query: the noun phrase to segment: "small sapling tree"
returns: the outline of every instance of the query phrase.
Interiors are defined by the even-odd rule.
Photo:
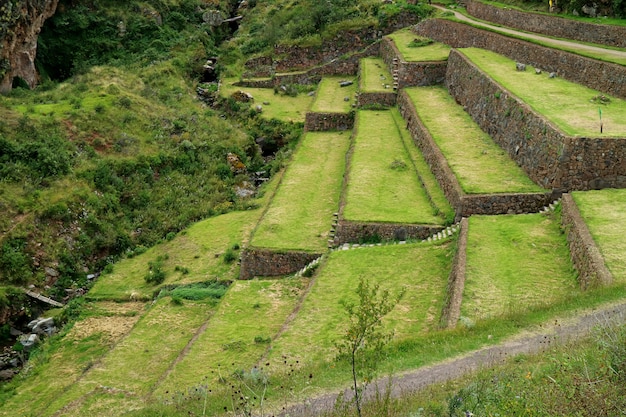
[[[371,285],[367,279],[361,278],[357,287],[356,292],[359,300],[358,304],[347,302],[342,303],[348,316],[348,325],[340,341],[336,345],[340,358],[348,361],[351,366],[352,379],[357,416],[361,417],[362,395],[367,384],[374,378],[377,364],[383,355],[385,345],[392,339],[393,331],[385,331],[382,327],[382,319],[392,310],[402,297],[404,291],[400,292],[396,297],[392,297],[388,290],[380,290],[378,284]]]

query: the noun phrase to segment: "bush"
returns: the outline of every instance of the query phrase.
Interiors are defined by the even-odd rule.
[[[166,279],[166,274],[163,269],[163,265],[166,258],[165,256],[160,256],[154,261],[149,262],[149,268],[148,272],[144,277],[145,283],[157,285],[162,283]]]
[[[9,282],[15,284],[25,284],[32,276],[32,271],[31,258],[26,252],[26,240],[19,238],[10,238],[12,239],[7,239],[0,249],[0,269],[4,274],[4,279]]]
[[[223,260],[226,264],[230,264],[234,262],[234,261],[238,259],[237,253],[231,248],[228,248],[224,254],[223,256]]]

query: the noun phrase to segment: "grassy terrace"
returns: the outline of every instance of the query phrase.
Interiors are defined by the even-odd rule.
[[[433,43],[417,46],[426,39],[419,36],[412,32],[410,28],[404,28],[387,36],[392,39],[401,54],[405,62],[418,62],[441,61],[447,60],[450,51],[450,47],[441,43]]]
[[[551,121],[567,134],[574,136],[609,137],[626,137],[626,101],[618,98],[613,97],[557,77],[552,79],[548,78],[548,74],[544,73],[537,75],[531,66],[524,72],[515,71],[515,62],[505,57],[489,51],[474,48],[460,49],[468,58],[497,82],[529,105],[536,111]],[[592,99],[601,95],[611,99],[609,104],[599,104]],[[604,125],[603,133],[600,132],[599,108],[602,108],[602,118]]]
[[[510,314],[519,314],[537,307],[545,307],[579,293],[575,276],[569,257],[569,252],[565,238],[560,230],[558,221],[554,218],[538,214],[511,216],[470,216],[467,250],[467,273],[461,315],[475,321]]]
[[[395,294],[405,288],[406,292],[401,301],[385,320],[388,327],[394,329],[396,341],[410,339],[437,328],[446,288],[451,259],[451,243],[440,246],[419,244],[396,245],[332,252],[316,279],[297,316],[288,329],[273,345],[271,356],[278,359],[283,355],[300,358],[305,364],[323,360],[332,360],[335,354],[334,347],[344,322],[345,312],[341,300],[352,300],[356,297],[353,290],[357,285],[360,277],[364,277]]]
[[[626,211],[626,190],[612,189],[594,191],[574,192],[572,195],[605,261],[607,267],[613,275],[616,283],[626,284],[626,259],[624,255],[626,251],[626,242],[624,238],[626,231],[624,219]]]
[[[295,97],[275,93],[273,89],[267,88],[256,88],[240,87],[232,85],[239,79],[231,78],[222,80],[220,95],[224,97],[229,97],[235,92],[241,90],[251,94],[254,98],[254,105],[262,105],[263,111],[261,116],[268,119],[275,118],[283,121],[304,122],[306,113],[311,106],[314,98],[302,92]],[[266,102],[270,104],[262,104]]]
[[[332,221],[332,214],[338,210],[345,164],[345,156],[349,146],[350,136],[349,132],[309,132],[303,138],[287,170],[276,194],[253,236],[251,244],[257,247],[316,251],[325,250]]]
[[[501,193],[542,192],[541,188],[532,182],[526,175],[490,137],[480,129],[466,112],[454,100],[442,86],[429,87],[407,88],[407,92],[415,105],[418,115],[443,153],[456,176],[464,192],[470,194]]]
[[[357,85],[354,76],[347,76],[343,77],[324,77],[319,84],[314,101],[310,111],[325,113],[325,112],[334,113],[347,113],[351,110],[351,106],[354,102]],[[354,81],[352,85],[345,87],[340,86],[340,81]],[[345,97],[350,97],[349,101],[344,100]]]
[[[365,58],[360,61],[360,90],[367,92],[389,92],[393,93],[392,84],[393,86],[393,79],[387,67],[381,58]]]
[[[420,183],[403,142],[392,113],[388,111],[359,111],[358,115],[356,136],[350,166],[349,179],[346,192],[346,203],[343,214],[346,220],[424,224],[440,224],[442,219],[437,217],[425,191]]]

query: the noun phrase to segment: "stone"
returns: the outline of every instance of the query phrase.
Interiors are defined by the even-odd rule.
[[[262,113],[263,109],[264,108],[260,105],[256,105],[255,108],[256,112],[258,113]]]
[[[349,86],[353,84],[353,81],[340,81],[339,83],[340,87],[345,87]]]
[[[16,371],[12,369],[6,369],[1,371],[0,372],[0,380],[5,381],[11,380],[15,375],[16,373]]]
[[[536,75],[540,75],[542,73],[541,69],[537,68],[535,68],[535,73]]]
[[[25,352],[29,352],[39,341],[39,338],[37,334],[28,334],[30,335],[25,335],[19,340],[22,345]]]
[[[349,102],[350,101],[350,97],[346,96],[346,98],[345,96],[343,100],[346,102]]]
[[[551,72],[549,75],[549,78],[556,78],[557,74],[555,72]]]
[[[519,71],[526,71],[526,65],[522,63],[517,62],[516,65],[516,70]]]

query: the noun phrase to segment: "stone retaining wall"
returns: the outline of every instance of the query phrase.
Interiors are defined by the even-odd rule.
[[[571,259],[573,264],[579,275],[578,280],[582,289],[591,288],[612,283],[613,279],[612,275],[605,265],[604,260],[598,248],[595,243],[587,226],[580,214],[577,206],[570,194],[564,194],[562,200],[562,224],[566,231],[567,239],[569,246]]]
[[[447,44],[455,48],[472,47],[487,49],[508,57],[514,60],[540,68],[545,72],[555,72],[559,76],[601,92],[626,99],[626,66],[600,61],[563,51],[538,45],[528,42],[473,27],[469,25],[442,19],[431,19],[420,22],[415,28],[416,32],[421,35]]]
[[[463,218],[460,223],[460,231],[457,243],[457,248],[453,262],[452,269],[449,276],[445,302],[442,313],[441,322],[442,327],[449,328],[455,327],[460,317],[460,313],[466,276],[467,251],[468,229],[469,223],[467,218]]]
[[[341,220],[337,226],[333,243],[336,245],[341,245],[345,243],[354,243],[371,241],[380,239],[382,241],[401,241],[409,239],[414,240],[420,240],[425,239],[443,230],[444,226],[426,225],[402,224],[363,222],[357,222]]]
[[[325,113],[307,112],[305,119],[305,130],[310,131],[332,131],[336,130],[343,131],[352,129],[354,125],[354,112],[346,113]]]
[[[243,250],[241,257],[240,279],[245,280],[255,277],[288,275],[297,272],[314,260],[320,257],[323,254],[317,253],[299,252],[295,251],[291,252],[282,252],[265,249],[248,248]]]
[[[405,62],[392,39],[388,38],[383,38],[380,47],[380,55],[391,73],[396,69],[398,78],[398,89],[411,86],[424,86],[444,83],[445,78],[447,63],[446,61],[436,62]]]
[[[564,38],[616,47],[626,48],[626,27],[622,26],[607,25],[590,23],[553,16],[527,12],[506,8],[497,7],[477,1],[470,0],[466,1],[466,9],[469,14],[477,18],[498,24],[526,31],[539,33],[559,38]]]
[[[530,193],[472,194],[464,193],[456,177],[449,166],[446,159],[430,134],[417,115],[414,105],[407,94],[403,90],[398,96],[398,106],[402,115],[407,122],[407,127],[415,143],[421,150],[425,158],[450,204],[454,207],[457,219],[475,214],[487,214],[487,215],[537,212],[559,197],[560,192]]]
[[[453,50],[449,58],[446,85],[450,93],[466,110],[477,124],[499,144],[518,165],[522,167],[532,180],[547,189],[580,190],[596,189],[610,187],[621,188],[626,187],[626,138],[600,138],[570,137],[563,134],[552,124],[536,113],[527,105],[495,82],[458,51]]]
[[[392,91],[388,92],[359,92],[357,98],[357,106],[360,108],[367,106],[381,106],[392,107],[396,105],[397,94]]]

